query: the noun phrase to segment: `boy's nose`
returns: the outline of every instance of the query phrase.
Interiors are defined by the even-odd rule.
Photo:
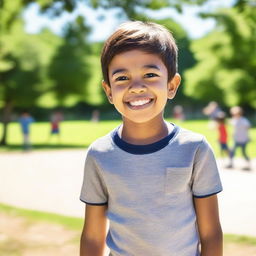
[[[130,87],[129,90],[130,93],[142,93],[146,91],[146,86],[142,83],[138,81],[139,82],[133,82]]]

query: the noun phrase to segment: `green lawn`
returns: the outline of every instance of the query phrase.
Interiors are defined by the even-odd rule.
[[[66,216],[61,215],[52,213],[42,212],[33,210],[29,210],[21,208],[18,208],[4,204],[0,204],[0,212],[2,213],[6,213],[8,216],[13,217],[17,217],[19,216],[24,217],[28,219],[33,222],[41,221],[49,223],[58,224],[60,224],[71,230],[81,230],[83,225],[84,220],[82,218]]]
[[[52,137],[50,141],[49,140],[50,123],[46,122],[38,122],[33,124],[31,128],[31,141],[33,142],[33,150],[73,148],[83,148],[88,147],[89,144],[97,138],[105,134],[120,124],[120,121],[100,121],[99,123],[95,123],[88,121],[66,121],[61,123],[61,141],[59,142],[56,137]],[[219,149],[217,141],[217,132],[213,129],[209,129],[208,121],[204,120],[190,120],[177,124],[183,127],[202,134],[205,135],[212,146],[217,156],[219,156]],[[9,125],[8,134],[8,147],[1,147],[0,151],[21,150],[22,139],[19,124],[14,122]],[[250,157],[256,157],[256,128],[251,128],[250,134],[252,142],[248,146],[248,150]],[[231,127],[228,127],[230,136],[231,138]],[[2,133],[2,127],[0,124],[0,136]],[[168,119],[169,122],[174,120]],[[230,141],[230,145],[232,145],[232,141]]]
[[[93,123],[89,121],[66,121],[61,123],[61,136],[60,143],[56,136],[52,136],[49,141],[50,128],[50,124],[47,122],[41,122],[35,123],[31,125],[31,140],[33,145],[33,149],[51,149],[74,148],[83,148],[88,147],[89,144],[97,138],[105,134],[112,129],[117,126],[120,122],[116,121],[106,121],[97,123]],[[8,130],[8,136],[7,140],[9,146],[0,148],[1,151],[12,150],[21,150],[22,139],[22,135],[20,131],[20,127],[18,123],[10,123]],[[2,126],[0,126],[0,135],[2,132]]]

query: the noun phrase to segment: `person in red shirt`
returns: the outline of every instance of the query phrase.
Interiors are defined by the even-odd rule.
[[[220,145],[221,155],[224,156],[224,154],[229,156],[230,158],[230,151],[227,143],[228,139],[228,135],[226,126],[225,121],[226,114],[222,111],[220,111],[217,115],[215,119],[217,123],[218,135],[218,141]]]
[[[62,112],[58,111],[56,111],[52,114],[50,122],[51,126],[50,135],[48,141],[49,142],[52,136],[55,135],[58,137],[59,144],[60,142],[60,124],[62,120],[63,122],[63,116]]]

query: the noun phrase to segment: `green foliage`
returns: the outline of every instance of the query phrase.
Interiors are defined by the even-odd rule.
[[[227,106],[237,105],[241,105],[245,107],[256,107],[256,92],[255,87],[256,75],[255,71],[256,67],[255,55],[256,51],[256,21],[254,13],[256,12],[256,6],[244,5],[243,11],[240,11],[235,8],[219,10],[216,14],[203,15],[209,17],[214,17],[218,23],[217,29],[205,37],[196,41],[191,45],[198,62],[194,67],[186,72],[185,76],[188,83],[186,87],[186,93],[194,98],[206,101],[215,100]]]
[[[78,17],[75,23],[71,23],[67,24],[65,32],[64,39],[62,43],[56,52],[49,67],[49,75],[53,82],[52,90],[56,95],[61,104],[71,95],[76,96],[81,100],[85,94],[85,90],[89,77],[90,79],[89,64],[86,57],[90,52],[89,46],[86,41],[86,36],[89,32],[89,28],[85,25],[82,17]]]
[[[208,1],[209,0],[147,0],[143,1],[137,0],[108,0],[110,1],[102,0],[90,0],[89,3],[92,7],[96,8],[101,7],[107,9],[115,8],[119,8],[120,11],[119,15],[125,15],[130,19],[143,19],[144,15],[142,10],[145,9],[158,10],[166,7],[170,7],[174,8],[178,11],[181,12],[183,8],[184,4],[202,4]]]
[[[37,99],[48,87],[48,83],[45,70],[51,56],[54,50],[54,45],[56,45],[58,40],[56,36],[52,35],[49,31],[45,31],[41,34],[37,35],[28,35],[23,32],[23,24],[18,22],[12,26],[11,34],[5,35],[3,42],[8,48],[8,54],[6,54],[2,60],[10,63],[9,67],[2,70],[0,84],[0,99],[3,103],[10,102],[15,106],[22,107],[31,107],[36,103]]]
[[[91,55],[93,56],[88,56],[89,66],[91,75],[88,81],[88,84],[86,88],[85,99],[88,104],[96,106],[101,105],[107,102],[107,99],[101,85],[102,79],[102,75],[100,63],[100,56],[98,55]]]
[[[1,0],[0,5],[1,18],[0,23],[0,29],[2,34],[4,34],[8,32],[12,25],[20,16],[20,11],[22,7],[22,0],[10,1],[5,1]]]
[[[40,92],[37,86],[40,78],[39,73],[39,61],[36,49],[31,41],[26,38],[26,35],[22,33],[20,29],[21,27],[19,23],[18,23],[13,27],[12,34],[5,37],[4,43],[11,42],[8,47],[9,49],[8,53],[5,55],[4,60],[11,64],[8,69],[6,69],[2,72],[0,84],[1,90],[0,99],[4,102],[11,102],[17,105],[28,106],[32,104]]]

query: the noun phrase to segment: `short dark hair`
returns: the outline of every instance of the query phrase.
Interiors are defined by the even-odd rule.
[[[108,72],[109,65],[111,61],[116,55],[127,51],[139,49],[148,53],[158,54],[166,67],[168,72],[168,82],[172,79],[177,71],[177,55],[178,49],[176,45],[175,40],[170,32],[164,27],[158,24],[151,22],[133,21],[129,21],[124,23],[120,25],[114,33],[108,38],[103,47],[101,55],[101,65],[103,76],[105,82],[110,85],[109,77]]]

